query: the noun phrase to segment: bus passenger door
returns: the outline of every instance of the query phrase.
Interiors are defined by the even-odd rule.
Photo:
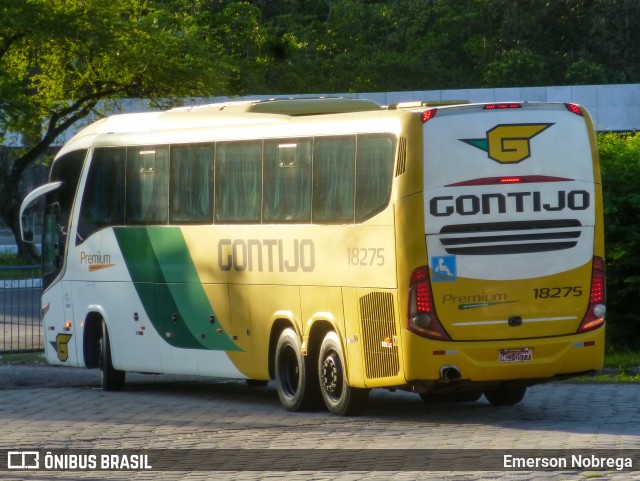
[[[61,273],[65,263],[66,246],[68,227],[67,223],[68,215],[62,215],[57,193],[47,195],[44,216],[42,246],[42,287],[44,292],[41,305],[45,331],[45,339],[48,363],[57,364],[65,364],[77,366],[77,353],[73,325],[73,312],[69,282],[52,283]]]

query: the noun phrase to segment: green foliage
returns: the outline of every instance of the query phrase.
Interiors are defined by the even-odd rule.
[[[239,58],[251,57],[249,46],[261,44],[257,9],[246,2],[225,2],[222,9],[211,9],[212,2],[197,2],[185,0],[0,0],[0,131],[21,134],[24,149],[18,152],[9,169],[0,169],[0,216],[13,231],[21,254],[36,256],[17,238],[18,207],[23,194],[19,190],[21,174],[42,156],[57,138],[70,128],[118,108],[119,103],[128,98],[146,99],[155,106],[169,106],[188,96],[210,96],[228,94],[238,76]],[[249,62],[244,60],[241,67],[247,71]]]
[[[6,253],[0,253],[0,267],[5,267],[20,266],[27,265],[30,263],[25,260],[18,257],[14,254]]]
[[[615,350],[609,349],[606,354],[605,359],[605,368],[609,369],[626,370],[637,370],[640,366],[640,352],[623,349],[624,350]]]
[[[608,330],[609,340],[614,346],[640,349],[640,318],[635,308],[640,290],[640,203],[640,135],[607,133],[598,135],[603,184],[607,273],[607,284]]]
[[[513,85],[541,86],[545,84],[549,78],[547,61],[541,56],[525,48],[517,48],[503,51],[500,57],[488,65],[484,76],[484,82],[486,86],[499,87],[507,87]]]
[[[555,0],[551,2],[536,0],[397,0],[389,1],[361,0],[324,0],[284,1],[255,0],[249,3],[257,8],[264,41],[247,52],[251,74],[240,71],[247,93],[310,93],[421,90],[490,87],[511,87],[597,83],[640,82],[640,50],[634,47],[640,43],[640,2],[625,0]],[[232,5],[234,1],[220,1],[219,5]]]

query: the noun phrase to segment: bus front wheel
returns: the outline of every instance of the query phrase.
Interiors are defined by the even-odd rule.
[[[282,330],[277,343],[275,353],[275,382],[277,391],[281,404],[289,411],[302,411],[315,409],[319,403],[319,396],[317,384],[317,377],[315,371],[314,360],[302,355],[300,341],[295,330],[289,328]]]
[[[110,391],[120,391],[124,389],[126,372],[124,371],[117,370],[113,367],[111,353],[111,348],[106,323],[103,322],[102,327],[102,335],[100,341],[100,356],[99,354],[101,373],[101,386],[103,390]]]
[[[370,389],[356,388],[352,387],[347,384],[344,366],[344,357],[339,337],[334,331],[330,331],[326,335],[321,345],[318,361],[318,369],[320,388],[323,399],[329,411],[338,415],[349,416],[360,415],[365,409]]]

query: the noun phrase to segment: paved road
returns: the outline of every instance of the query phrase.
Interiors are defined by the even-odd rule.
[[[523,403],[514,407],[493,407],[483,400],[470,404],[427,406],[414,394],[373,390],[368,409],[362,417],[340,418],[324,412],[288,413],[280,407],[274,386],[254,388],[237,381],[129,374],[126,392],[101,392],[98,371],[40,366],[0,365],[0,455],[4,457],[7,450],[34,449],[38,450],[77,449],[108,450],[203,449],[205,455],[220,455],[219,449],[256,456],[272,453],[293,463],[313,462],[313,455],[322,455],[322,448],[336,448],[354,458],[360,471],[341,471],[334,466],[347,460],[328,460],[327,469],[303,471],[241,471],[210,472],[204,471],[0,471],[0,479],[115,479],[130,480],[271,479],[304,480],[407,479],[503,480],[564,479],[611,479],[630,480],[640,478],[640,462],[635,457],[635,472],[623,471],[565,470],[526,472],[496,470],[474,472],[474,461],[462,463],[464,471],[419,472],[412,463],[393,465],[393,458],[378,450],[398,449],[400,454],[409,449],[450,449],[434,452],[459,458],[471,452],[479,466],[486,453],[511,453],[514,448],[564,450],[640,448],[639,384],[552,384],[531,388]],[[377,470],[362,469],[367,455]],[[392,462],[392,467],[380,468],[380,462]],[[460,451],[475,449],[496,451]],[[362,448],[374,450],[363,454]],[[181,456],[189,451],[175,451]],[[229,462],[243,462],[233,457]]]

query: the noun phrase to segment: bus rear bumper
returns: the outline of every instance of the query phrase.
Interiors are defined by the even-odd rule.
[[[604,338],[605,328],[601,328],[583,334],[546,338],[498,341],[439,342],[426,340],[407,331],[405,338],[405,375],[408,383],[422,390],[436,389],[447,391],[464,389],[465,384],[468,389],[471,384],[486,385],[517,382],[528,385],[576,376],[602,369],[604,360]]]

